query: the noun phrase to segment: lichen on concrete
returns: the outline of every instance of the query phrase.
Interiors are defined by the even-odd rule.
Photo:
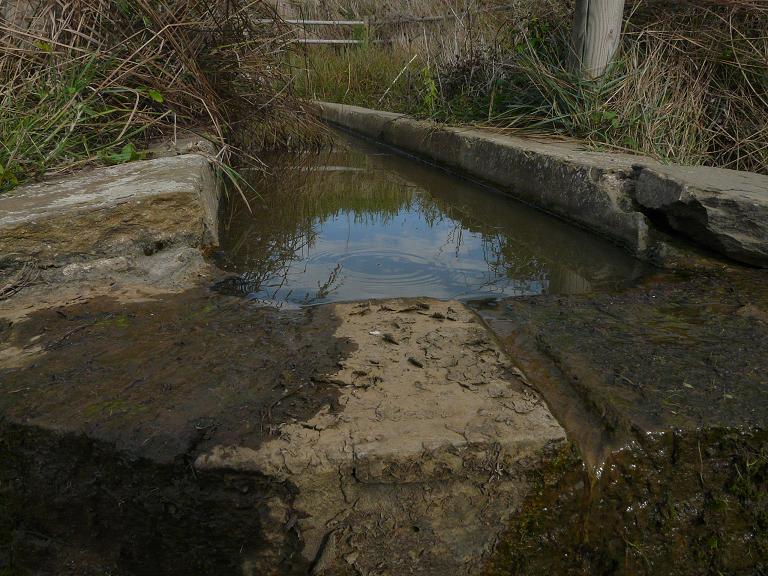
[[[131,256],[154,253],[166,248],[181,246],[199,247],[218,243],[218,203],[219,195],[210,161],[197,154],[188,154],[103,168],[98,168],[54,181],[23,186],[0,197],[0,267],[8,269],[31,261],[42,267],[59,266],[96,257]]]

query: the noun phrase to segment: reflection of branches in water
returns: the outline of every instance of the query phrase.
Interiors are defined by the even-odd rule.
[[[500,276],[505,276],[509,278],[523,278],[541,281],[546,281],[548,274],[548,264],[542,261],[535,255],[529,253],[527,249],[512,244],[509,238],[501,234],[494,237],[484,236],[484,259],[492,272]]]
[[[480,234],[482,243],[483,257],[488,267],[489,277],[487,282],[483,286],[493,283],[497,283],[503,279],[524,280],[534,282],[546,283],[548,278],[548,264],[540,260],[536,255],[532,254],[529,248],[519,243],[514,242],[513,238],[503,232],[497,227],[490,227],[485,223],[474,218],[466,206],[456,205],[451,205],[441,202],[441,209],[453,219],[459,222],[462,229],[475,230]]]
[[[437,200],[428,193],[419,193],[415,198],[418,205],[418,209],[428,227],[432,228],[441,223],[447,219],[452,220],[456,220],[451,216],[449,206],[444,203]]]
[[[508,285],[508,280],[530,284],[546,285],[548,280],[548,270],[546,264],[534,256],[529,254],[525,251],[519,251],[510,245],[509,238],[499,232],[493,235],[484,234],[482,244],[483,258],[488,267],[488,280],[479,286],[483,288],[500,284]],[[530,293],[530,289],[526,288],[521,293]]]
[[[463,241],[463,235],[466,230],[471,230],[479,236],[483,258],[488,270],[482,274],[464,274],[464,283],[468,292],[477,292],[488,291],[507,294],[511,287],[514,294],[527,294],[539,291],[534,289],[534,285],[544,286],[548,284],[548,265],[541,261],[524,246],[513,245],[513,240],[498,227],[490,227],[472,217],[466,206],[452,205],[437,199],[432,204],[443,216],[453,221],[453,229],[449,232],[445,243],[439,248],[439,255],[447,245],[455,245],[455,256],[459,257]]]
[[[280,165],[273,165],[272,174],[258,176],[253,184],[261,197],[252,203],[254,214],[242,209],[232,212],[222,247],[229,256],[229,269],[249,271],[242,277],[242,288],[250,292],[265,291],[273,297],[290,286],[290,278],[302,272],[296,263],[306,259],[322,231],[321,225],[331,219],[345,217],[356,226],[386,226],[405,212],[415,214],[431,229],[446,223],[452,228],[437,253],[437,259],[450,248],[459,259],[467,241],[464,235],[467,230],[480,240],[482,253],[487,269],[466,274],[465,282],[469,290],[505,291],[508,287],[515,290],[548,285],[551,264],[537,257],[537,250],[511,238],[503,227],[494,227],[472,215],[476,212],[469,206],[439,198],[386,170],[371,167],[366,156],[344,152],[344,156],[330,154],[288,158]],[[325,299],[339,284],[342,268],[338,265],[325,284],[318,283],[318,293],[307,297],[308,302]],[[473,259],[477,253],[467,253]]]
[[[341,263],[337,263],[335,267],[331,272],[328,279],[322,285],[318,280],[318,290],[313,298],[307,294],[304,300],[304,304],[310,304],[325,299],[330,294],[341,286],[342,282],[340,281],[337,283],[338,277],[343,268]]]
[[[261,196],[252,202],[253,213],[249,212],[237,195],[230,195],[230,216],[222,244],[226,259],[222,264],[225,269],[249,271],[242,276],[241,288],[250,292],[265,290],[275,293],[286,285],[294,263],[305,258],[319,236],[319,225],[332,218],[347,214],[357,226],[385,225],[405,210],[414,209],[416,192],[395,177],[385,178],[378,174],[374,177],[367,171],[316,170],[312,167],[297,169],[295,163],[292,169],[273,171],[272,175],[258,174],[252,186]],[[319,285],[320,293],[325,289]]]
[[[446,240],[438,250],[438,256],[449,245],[453,245],[455,254],[458,259],[464,240],[464,234],[467,229],[475,229],[480,238],[483,259],[487,266],[487,272],[480,277],[469,274],[464,276],[464,282],[469,292],[486,290],[504,292],[510,284],[524,283],[526,287],[521,290],[515,289],[515,293],[530,293],[532,284],[546,285],[548,277],[547,265],[525,251],[511,245],[510,238],[498,229],[489,228],[484,223],[474,221],[465,213],[461,213],[461,220],[454,219],[461,208],[448,205],[441,205],[442,213],[447,215],[440,218],[450,218],[453,222],[453,228],[448,232]]]
[[[250,227],[230,250],[230,255],[237,256],[239,261],[248,262],[247,270],[241,274],[237,286],[238,291],[245,293],[252,293],[264,290],[271,292],[270,297],[274,296],[287,282],[294,262],[302,259],[305,253],[313,244],[316,238],[315,232],[311,229],[308,234],[300,230],[298,234],[284,235],[279,238],[265,238],[259,235],[253,235],[254,227]],[[250,242],[246,241],[251,238]]]
[[[448,231],[445,242],[440,245],[437,250],[436,256],[439,257],[443,254],[444,250],[449,246],[453,245],[455,249],[454,254],[458,259],[463,241],[463,229],[460,223],[454,221],[452,229]]]
[[[461,226],[457,224],[454,228],[455,236],[456,234],[455,247],[455,255],[457,259],[460,254],[461,247],[463,242],[463,234],[464,230]]]
[[[466,295],[485,293],[494,293],[498,295],[517,296],[540,293],[548,284],[548,277],[547,268],[534,257],[521,257],[513,252],[509,254],[510,249],[507,238],[502,234],[498,232],[494,234],[480,234],[483,259],[487,267],[484,272],[474,271],[462,272]]]

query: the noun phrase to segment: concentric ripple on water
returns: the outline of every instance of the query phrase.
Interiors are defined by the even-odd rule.
[[[340,134],[334,148],[319,154],[272,159],[272,174],[252,181],[258,194],[249,199],[250,212],[234,193],[225,211],[219,266],[236,274],[220,288],[279,305],[304,305],[333,301],[410,296],[475,299],[546,293],[572,293],[631,280],[642,273],[642,267],[619,249],[588,234],[516,202],[509,197],[399,155],[387,149]]]

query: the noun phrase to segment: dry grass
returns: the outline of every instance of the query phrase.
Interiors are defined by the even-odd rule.
[[[768,3],[754,0],[705,0],[698,2],[685,2],[674,10],[668,1],[647,0],[638,3],[638,10],[628,26],[626,44],[632,43],[660,50],[672,65],[659,69],[657,81],[667,75],[670,68],[696,78],[703,88],[695,104],[703,110],[697,126],[701,129],[705,163],[746,170],[768,173]],[[682,101],[681,106],[690,107],[690,102]]]
[[[27,286],[35,282],[39,273],[35,266],[26,262],[21,269],[15,272],[8,278],[0,284],[0,301],[6,300],[20,291]]]
[[[272,25],[257,24],[254,19],[275,16],[269,3],[261,1],[215,0],[117,0],[45,0],[27,21],[0,20],[0,191],[44,174],[58,173],[96,162],[122,162],[140,158],[150,139],[172,136],[181,129],[204,131],[220,146],[219,159],[226,163],[235,150],[245,153],[265,147],[288,145],[312,135],[315,124],[302,103],[285,91],[286,81],[279,64],[289,46],[285,28],[280,21]]]
[[[378,22],[396,16],[414,21],[374,27],[374,33],[394,39],[393,46],[368,46],[360,50],[327,52],[307,51],[307,71],[298,86],[300,92],[323,98],[399,110],[448,122],[479,123],[503,129],[544,132],[581,138],[598,147],[636,151],[669,161],[711,165],[768,173],[768,2],[761,0],[628,0],[623,43],[614,67],[599,81],[586,82],[572,76],[564,64],[567,60],[573,3],[567,0],[416,0],[305,0],[301,2],[303,15],[322,17],[367,17]],[[451,13],[454,18],[423,22],[419,16]],[[396,74],[415,56],[406,73],[393,84]]]

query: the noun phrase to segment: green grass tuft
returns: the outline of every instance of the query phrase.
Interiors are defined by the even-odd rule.
[[[318,137],[318,127],[303,105],[285,90],[286,81],[279,64],[289,47],[281,20],[264,26],[256,19],[274,16],[273,8],[265,1],[173,0],[165,3],[154,0],[107,2],[87,0],[44,0],[34,12],[0,20],[0,192],[27,180],[68,171],[93,163],[115,164],[141,159],[150,140],[161,137],[172,138],[181,130],[206,132],[221,148],[220,160],[226,161],[233,152],[287,145]]]

